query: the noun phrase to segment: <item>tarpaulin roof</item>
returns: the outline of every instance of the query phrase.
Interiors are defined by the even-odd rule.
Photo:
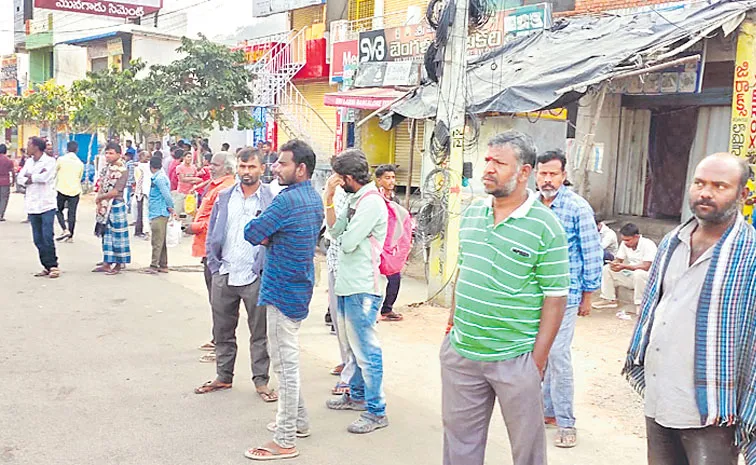
[[[580,16],[559,20],[552,29],[518,38],[468,64],[466,92],[468,110],[474,113],[498,112],[505,113],[529,112],[558,106],[579,97],[590,85],[599,83],[625,72],[668,61],[721,27],[728,35],[742,22],[746,12],[756,7],[756,0],[721,1],[694,4],[682,9],[666,11],[649,11],[625,16]],[[439,88],[435,83],[418,88],[415,94],[393,105],[391,110],[404,117],[422,119],[435,115]]]

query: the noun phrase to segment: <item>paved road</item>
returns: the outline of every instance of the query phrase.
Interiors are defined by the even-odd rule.
[[[273,419],[276,404],[264,404],[255,394],[250,378],[246,342],[241,342],[235,387],[230,391],[202,396],[193,394],[191,389],[214,376],[214,366],[199,364],[197,346],[209,337],[209,310],[200,272],[176,272],[156,277],[129,272],[113,278],[89,272],[100,256],[98,243],[92,235],[91,201],[83,202],[77,242],[58,246],[63,275],[58,281],[31,277],[40,268],[28,225],[22,224],[21,196],[13,195],[7,223],[0,223],[0,369],[2,380],[0,399],[0,463],[74,465],[103,464],[170,465],[250,463],[242,455],[245,448],[270,440],[264,424]],[[336,342],[321,322],[326,303],[325,287],[317,287],[310,315],[302,330],[303,392],[312,417],[313,436],[298,443],[303,456],[286,463],[316,465],[441,464],[440,387],[437,354],[445,319],[443,310],[413,311],[402,324],[380,324],[385,348],[386,389],[391,427],[368,436],[353,436],[345,428],[356,416],[351,412],[330,412],[323,406],[335,378],[326,373],[337,358]],[[549,451],[552,464],[637,464],[644,455],[642,439],[636,433],[640,420],[636,402],[616,373],[623,346],[598,354],[614,363],[609,369],[591,361],[588,378],[596,371],[610,373],[609,383],[597,386],[602,408],[612,404],[614,393],[632,409],[633,426],[604,419],[594,408],[595,398],[579,400],[586,428],[580,447],[572,451]],[[505,431],[496,413],[488,449],[489,464],[510,464]],[[189,243],[169,251],[171,265],[197,265],[189,255]],[[405,282],[400,303],[422,300],[424,289],[417,283]],[[150,256],[147,242],[132,242],[135,263],[130,269],[146,265]],[[619,333],[624,347],[629,326]],[[587,382],[581,372],[578,387]],[[239,338],[246,338],[244,324]]]

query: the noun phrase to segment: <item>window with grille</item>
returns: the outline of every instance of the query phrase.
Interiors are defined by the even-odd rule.
[[[374,12],[375,0],[349,0],[348,14],[348,18],[350,21],[366,19],[374,17]]]

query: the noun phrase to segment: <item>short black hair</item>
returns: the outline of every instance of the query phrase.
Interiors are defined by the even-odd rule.
[[[178,160],[183,158],[185,153],[183,149],[177,148],[173,153],[173,158]]]
[[[153,155],[150,160],[150,168],[158,170],[162,168],[162,156],[154,155]]]
[[[110,142],[105,146],[105,151],[109,150],[113,150],[117,153],[120,154],[122,153],[120,145],[114,142]]]
[[[73,153],[77,153],[78,151],[78,147],[79,147],[77,142],[73,140],[72,140],[67,143],[67,151]]]
[[[260,151],[253,147],[245,147],[236,154],[237,162],[241,161],[246,163],[251,158],[256,158],[258,162],[264,166],[263,155]]]
[[[292,153],[295,164],[305,164],[308,178],[311,178],[314,172],[316,164],[316,156],[310,145],[303,141],[298,139],[294,139],[287,142],[281,146],[279,151],[282,152],[287,151]]]
[[[621,236],[626,237],[630,237],[641,234],[640,233],[639,227],[632,223],[627,223],[619,231]]]
[[[332,169],[338,174],[342,176],[350,176],[361,185],[365,185],[370,182],[371,178],[368,164],[366,156],[360,149],[349,149],[332,159]]]
[[[43,138],[39,137],[31,137],[30,141],[31,145],[36,146],[39,150],[43,152],[46,148],[47,143]]]
[[[162,151],[158,150],[157,150],[152,154],[154,158],[159,156],[162,160],[163,155]]]
[[[4,144],[0,144],[0,154],[6,154],[7,152],[7,146]]]
[[[551,161],[556,160],[560,161],[562,171],[565,171],[567,162],[565,153],[559,149],[547,151],[537,157],[537,164],[547,163]]]
[[[133,144],[133,141],[131,140],[126,140],[126,143],[129,144]]]
[[[230,144],[226,143],[223,143],[221,147],[222,149],[222,151],[228,151],[230,148]]]
[[[377,167],[375,171],[375,177],[378,178],[382,177],[385,173],[390,172],[396,173],[396,167],[392,164],[382,164]]]
[[[209,162],[211,162],[213,155],[213,153],[211,152],[206,152],[204,155],[204,159]]]

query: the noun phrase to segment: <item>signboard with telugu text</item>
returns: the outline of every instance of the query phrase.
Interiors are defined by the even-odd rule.
[[[34,7],[39,8],[97,15],[124,18],[137,18],[160,10],[162,7],[163,0],[129,0],[125,1],[119,0],[34,0]]]
[[[0,93],[8,95],[18,95],[18,63],[17,56],[14,54],[1,57],[0,60]]]

